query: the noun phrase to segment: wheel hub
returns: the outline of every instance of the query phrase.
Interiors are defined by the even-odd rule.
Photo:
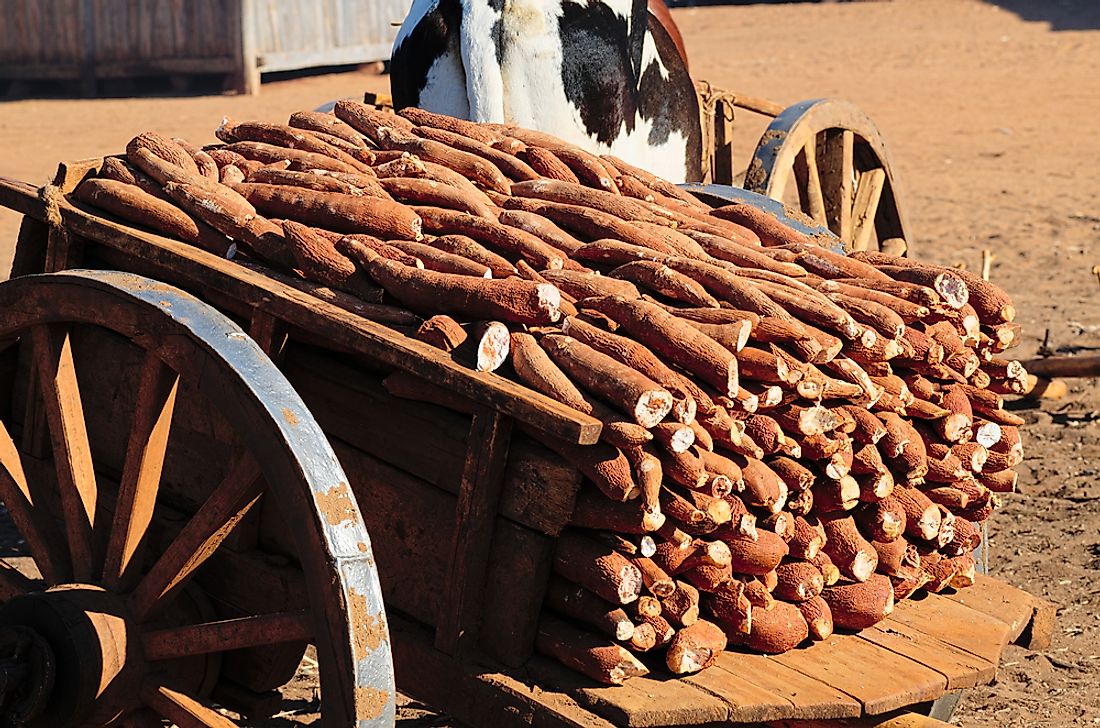
[[[20,725],[25,724],[37,717],[46,706],[46,699],[52,690],[55,676],[54,655],[49,645],[32,629],[19,626],[2,626],[0,630],[0,715],[5,716],[5,723]]]
[[[94,585],[68,584],[14,598],[0,607],[0,721],[3,725],[58,728],[84,723],[107,724],[122,714],[140,688],[141,666],[140,641],[120,598]]]

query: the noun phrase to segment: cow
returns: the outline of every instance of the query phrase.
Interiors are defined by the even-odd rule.
[[[701,178],[702,138],[698,101],[678,36],[660,0],[666,23],[648,11],[647,0],[415,0],[395,40],[391,63],[391,89],[395,107],[414,106],[479,122],[509,123],[550,133],[595,153],[610,153],[675,182],[697,181]]]

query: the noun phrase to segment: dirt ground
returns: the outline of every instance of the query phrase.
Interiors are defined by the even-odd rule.
[[[853,100],[873,118],[890,145],[917,256],[940,263],[978,265],[983,248],[995,252],[992,278],[1014,294],[1025,332],[1021,359],[1034,354],[1047,330],[1051,347],[1064,352],[1100,348],[1100,286],[1090,267],[1100,263],[1100,139],[1094,122],[1100,112],[1100,4],[1092,0],[897,0],[893,2],[740,5],[675,9],[673,14],[685,36],[694,75],[725,88],[786,103],[825,95]],[[1009,647],[995,685],[966,692],[954,722],[968,726],[1075,726],[1100,723],[1100,589],[1094,581],[1100,562],[1100,382],[1076,380],[1066,398],[1021,411],[1030,423],[1020,491],[992,521],[993,574],[1061,605],[1053,648],[1040,654]],[[207,143],[223,113],[240,118],[276,119],[334,98],[387,89],[386,77],[360,71],[267,82],[258,98],[219,96],[94,100],[34,99],[0,103],[0,174],[44,183],[58,161],[118,152],[133,134],[149,128]],[[742,167],[765,125],[748,115],[737,124]],[[17,218],[0,211],[0,270],[7,270],[5,246],[15,239]],[[445,725],[410,711],[402,725]],[[300,714],[278,725],[299,723]]]

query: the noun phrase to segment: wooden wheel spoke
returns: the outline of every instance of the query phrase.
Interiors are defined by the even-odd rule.
[[[53,446],[53,455],[57,472],[59,493],[72,565],[72,578],[88,582],[95,574],[93,533],[95,522],[97,486],[73,357],[71,339],[66,329],[55,325],[40,325],[33,328],[30,336],[45,410]]]
[[[874,230],[879,204],[885,184],[886,178],[885,169],[875,168],[860,174],[852,211],[853,231],[851,249],[860,251],[867,250]]]
[[[58,551],[60,540],[52,523],[42,507],[36,506],[23,469],[19,451],[4,424],[0,421],[0,497],[11,519],[23,538],[43,577],[50,583],[61,583],[68,568],[64,554]]]
[[[156,501],[179,384],[179,376],[151,353],[147,353],[142,368],[135,411],[133,417],[112,528],[108,543],[103,574],[103,584],[110,589],[132,583],[135,571],[140,567],[139,551],[144,543]]]
[[[4,560],[0,558],[0,602],[5,602],[17,596],[38,590],[40,586],[10,565]]]
[[[828,226],[820,174],[817,159],[817,150],[816,135],[811,135],[804,146],[795,157],[794,168],[802,208],[818,225]]]
[[[195,699],[181,692],[176,691],[155,681],[148,681],[141,688],[141,699],[144,704],[158,714],[171,721],[179,728],[236,728],[236,723]]]
[[[852,206],[854,163],[854,133],[845,129],[830,129],[825,132],[823,145],[818,149],[818,160],[823,198],[828,227],[847,244],[852,240]]]
[[[308,613],[302,612],[278,613],[240,618],[149,632],[143,636],[143,645],[146,659],[152,661],[167,660],[196,655],[291,642],[307,641],[311,639],[312,629]]]
[[[129,599],[130,608],[138,621],[144,621],[167,603],[187,582],[196,570],[208,559],[261,496],[261,481],[258,463],[250,456],[244,454],[232,465],[228,474],[166,549],[148,573],[143,576]]]

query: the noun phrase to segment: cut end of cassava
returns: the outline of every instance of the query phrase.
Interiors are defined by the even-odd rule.
[[[951,413],[941,420],[941,432],[945,438],[950,442],[962,442],[971,434],[972,418],[967,415],[960,413]]]
[[[962,278],[952,273],[944,272],[934,278],[933,287],[947,305],[955,309],[959,309],[966,305],[969,299],[969,288]]]
[[[624,614],[624,617],[616,622],[614,630],[614,636],[617,641],[626,641],[630,639],[635,630],[635,626]]]
[[[671,639],[666,656],[666,664],[673,674],[681,675],[695,673],[711,665],[726,647],[727,641],[726,634],[715,624],[705,620],[699,620],[691,625],[683,628]]]
[[[695,431],[689,426],[666,423],[654,425],[655,435],[672,453],[682,453],[687,451],[695,444],[696,436]]]
[[[815,641],[822,641],[828,639],[832,634],[834,629],[832,614],[827,602],[818,595],[797,605],[807,622],[810,636]]]
[[[830,432],[839,425],[839,418],[832,410],[819,406],[803,408],[798,417],[798,428],[801,433],[808,436],[818,435]]]
[[[874,572],[877,565],[877,556],[874,552],[860,551],[853,557],[851,564],[850,569],[853,578],[857,581],[866,581]]]
[[[609,675],[612,684],[617,685],[622,685],[628,678],[643,676],[649,672],[646,667],[625,649],[620,648],[622,662],[611,669]]]
[[[649,532],[655,532],[662,528],[666,522],[667,517],[657,508],[646,510],[643,515],[641,524],[643,529]]]
[[[718,474],[712,476],[706,487],[709,493],[716,498],[724,498],[732,493],[734,489],[733,483],[727,476]]]
[[[552,323],[556,323],[561,317],[560,307],[561,305],[561,294],[558,288],[552,284],[542,283],[537,286],[538,298],[538,305],[540,310],[545,311],[547,317]]]
[[[620,568],[618,575],[616,590],[618,595],[620,604],[628,604],[637,600],[643,587],[641,571],[631,563]]]
[[[879,335],[873,328],[861,328],[857,326],[855,329],[857,335],[849,339],[859,341],[865,348],[872,348],[878,343]]]
[[[496,371],[507,360],[510,349],[510,332],[504,324],[499,322],[489,322],[483,327],[477,349],[476,364],[477,371]]]
[[[673,398],[667,391],[659,390],[651,390],[640,395],[632,413],[638,424],[648,428],[656,426],[669,414],[673,405]],[[691,428],[685,428],[689,433]]]

